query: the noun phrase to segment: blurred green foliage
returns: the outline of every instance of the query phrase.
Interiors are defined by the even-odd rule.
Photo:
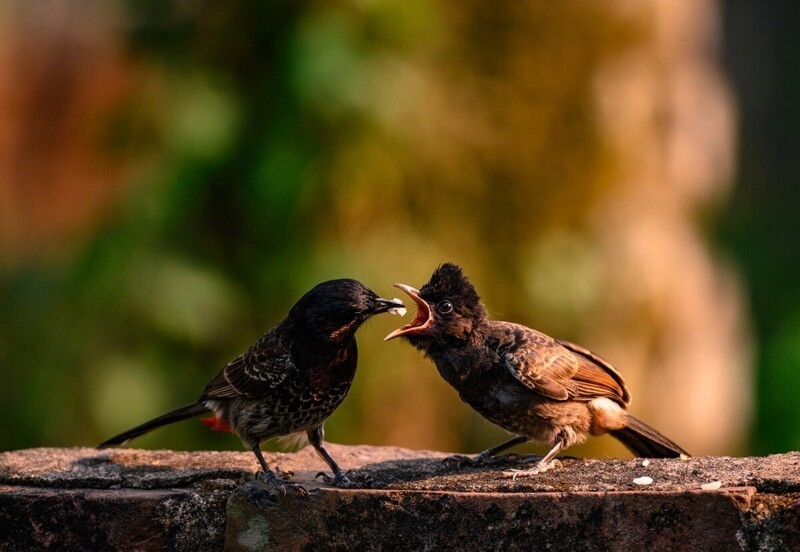
[[[730,207],[721,219],[717,236],[728,249],[734,251],[748,283],[752,316],[758,342],[756,390],[758,399],[753,434],[752,451],[760,454],[800,449],[800,254],[800,187],[797,176],[800,172],[800,158],[797,154],[800,107],[795,99],[800,91],[800,56],[795,46],[800,17],[799,6],[774,2],[756,6],[738,1],[729,3],[724,13],[726,66],[740,98],[741,110],[740,133],[740,155],[736,192]]]

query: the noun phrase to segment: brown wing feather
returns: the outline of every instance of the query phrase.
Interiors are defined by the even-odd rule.
[[[567,400],[574,392],[574,385],[571,379],[580,367],[574,356],[568,353],[551,338],[546,335],[521,325],[504,322],[499,322],[495,328],[500,331],[498,353],[509,372],[526,387],[554,400]]]
[[[558,344],[578,356],[580,363],[580,367],[573,378],[577,385],[578,394],[577,398],[584,398],[606,397],[625,405],[630,404],[630,396],[620,373],[606,360],[585,348],[567,341],[557,340]]]
[[[290,350],[274,331],[270,331],[259,339],[248,351],[235,358],[212,379],[199,400],[216,399],[229,399],[239,397],[257,398],[263,396],[280,385],[289,373],[295,369],[291,356]]]
[[[549,398],[556,400],[589,400],[600,397],[607,397],[625,406],[631,401],[622,377],[610,363],[587,349],[566,341],[556,340],[546,335],[521,325],[504,322],[498,322],[496,328],[498,332],[499,346],[498,351],[506,367],[523,385]]]

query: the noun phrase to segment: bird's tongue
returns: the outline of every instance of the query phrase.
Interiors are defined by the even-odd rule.
[[[384,342],[404,335],[419,333],[425,330],[432,322],[431,310],[426,302],[419,297],[419,291],[412,287],[404,284],[395,284],[395,286],[408,294],[418,307],[414,319],[408,324],[404,325],[387,335]]]

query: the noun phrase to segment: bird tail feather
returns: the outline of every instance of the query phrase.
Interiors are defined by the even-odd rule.
[[[639,457],[648,458],[677,458],[683,455],[690,456],[684,449],[658,431],[637,418],[627,413],[627,427],[609,433],[621,442],[632,452]]]
[[[135,438],[163,426],[208,412],[209,409],[200,402],[188,404],[173,410],[111,438],[98,445],[98,449],[116,445],[123,445]]]

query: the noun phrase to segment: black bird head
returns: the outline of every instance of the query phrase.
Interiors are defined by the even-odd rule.
[[[363,322],[374,315],[387,312],[393,309],[403,309],[405,305],[398,299],[386,299],[378,297],[372,290],[354,279],[338,279],[320,283],[304,295],[292,308],[287,317],[287,321],[326,341],[339,342],[353,335]]]
[[[486,312],[475,289],[458,265],[447,262],[436,269],[428,282],[419,290],[404,284],[394,284],[412,298],[417,305],[416,317],[409,323],[395,330],[386,337],[386,341],[403,336],[416,346],[424,347],[426,344],[444,339],[466,340],[487,316]]]

